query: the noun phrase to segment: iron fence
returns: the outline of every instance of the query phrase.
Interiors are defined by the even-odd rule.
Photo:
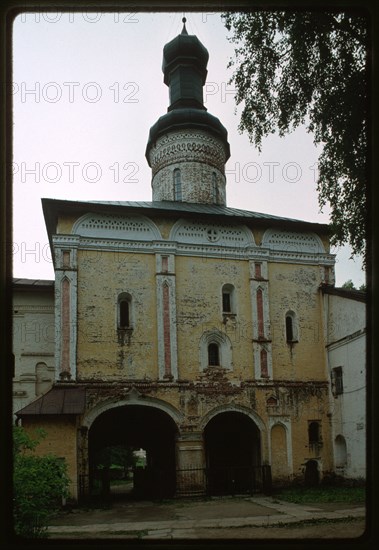
[[[194,465],[176,470],[175,479],[166,472],[149,469],[136,469],[134,473],[134,487],[133,494],[138,498],[163,498],[174,495],[178,497],[213,496],[245,494],[252,495],[258,493],[271,494],[271,469],[270,465],[248,467],[234,466],[227,466],[207,468]],[[94,480],[87,475],[80,475],[79,480],[79,498],[81,499],[94,494]]]
[[[183,469],[176,470],[176,496],[193,496],[206,494],[210,496],[225,495],[248,494],[262,493],[269,494],[271,491],[271,469],[269,465],[245,467],[237,466],[224,466],[209,468],[198,467],[194,466]]]

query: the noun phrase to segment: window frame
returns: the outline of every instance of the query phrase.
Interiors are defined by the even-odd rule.
[[[125,331],[133,329],[133,322],[132,301],[132,297],[128,292],[123,292],[118,295],[117,304],[117,331]],[[127,320],[129,324],[125,325],[121,323],[123,314],[122,309],[122,304],[127,303]]]
[[[288,344],[298,343],[299,339],[297,321],[297,317],[294,311],[288,310],[285,315],[285,339]]]
[[[322,442],[321,421],[319,420],[309,420],[308,423],[308,444],[310,448],[316,449],[322,446]],[[313,430],[312,426],[317,427],[317,438],[311,438]]]
[[[337,366],[339,367],[334,367],[332,370],[333,390],[333,394],[336,396],[341,395],[344,393],[343,382],[343,373],[342,366]]]
[[[217,367],[221,366],[220,357],[220,347],[218,343],[213,341],[214,342],[209,342],[207,347],[208,359],[208,366],[212,367],[216,366]],[[212,354],[215,358],[212,362],[211,358]]]
[[[179,202],[183,202],[182,183],[181,176],[181,172],[180,168],[175,168],[173,172],[174,195],[174,200]]]
[[[231,283],[227,283],[222,286],[221,291],[221,308],[223,316],[236,316],[236,308],[235,287]],[[229,309],[228,310],[224,308],[225,300],[228,300]]]

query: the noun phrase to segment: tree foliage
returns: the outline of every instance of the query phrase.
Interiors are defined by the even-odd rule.
[[[236,90],[236,103],[243,105],[239,129],[248,133],[251,142],[260,149],[263,137],[275,132],[282,136],[304,123],[308,131],[313,133],[315,144],[322,144],[322,152],[318,161],[318,176],[317,187],[320,208],[329,202],[331,209],[331,243],[337,245],[349,243],[355,255],[365,252],[367,213],[366,203],[367,167],[367,126],[368,28],[366,19],[363,14],[326,11],[257,11],[248,13],[226,13],[222,15],[227,29],[232,32],[230,40],[236,44],[235,57],[228,65],[235,68],[230,83],[234,83]]]
[[[342,288],[350,290],[354,290],[355,288],[353,281],[350,279],[349,279],[342,284]]]
[[[136,459],[134,455],[132,447],[126,447],[122,445],[116,445],[114,446],[110,446],[100,449],[95,455],[95,462],[97,465],[97,467],[104,468],[110,468],[112,465],[121,467],[124,469],[125,473],[130,466],[134,467],[136,463]]]
[[[14,447],[13,451],[14,461],[13,475],[14,495],[14,521],[16,534],[23,537],[32,538],[40,537],[46,535],[46,528],[49,520],[62,503],[62,497],[67,497],[68,481],[65,463],[53,455],[41,456],[32,455],[34,450],[44,435],[41,431],[37,432],[37,438],[33,439],[20,427],[15,427],[13,437]]]

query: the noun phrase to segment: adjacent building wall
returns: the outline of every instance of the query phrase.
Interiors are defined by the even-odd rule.
[[[334,454],[334,466],[336,473],[349,478],[364,478],[366,474],[366,457],[365,453],[366,445],[366,308],[364,292],[331,289],[324,296],[324,305],[327,322],[327,351],[330,385],[333,448]],[[342,376],[341,381],[337,380],[338,376]]]
[[[15,367],[13,389],[13,400],[14,412],[30,403],[50,389],[54,380],[55,323],[54,318],[54,281],[38,281],[22,279],[16,279],[14,283],[13,306],[13,351],[15,358]]]

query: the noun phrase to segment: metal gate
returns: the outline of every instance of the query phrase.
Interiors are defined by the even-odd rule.
[[[210,468],[203,468],[194,466],[183,469],[178,469],[176,477],[176,496],[189,496],[206,495],[211,496],[226,495],[247,494],[252,495],[258,493],[270,494],[271,490],[271,468],[268,464],[263,466],[247,467],[234,466]]]

